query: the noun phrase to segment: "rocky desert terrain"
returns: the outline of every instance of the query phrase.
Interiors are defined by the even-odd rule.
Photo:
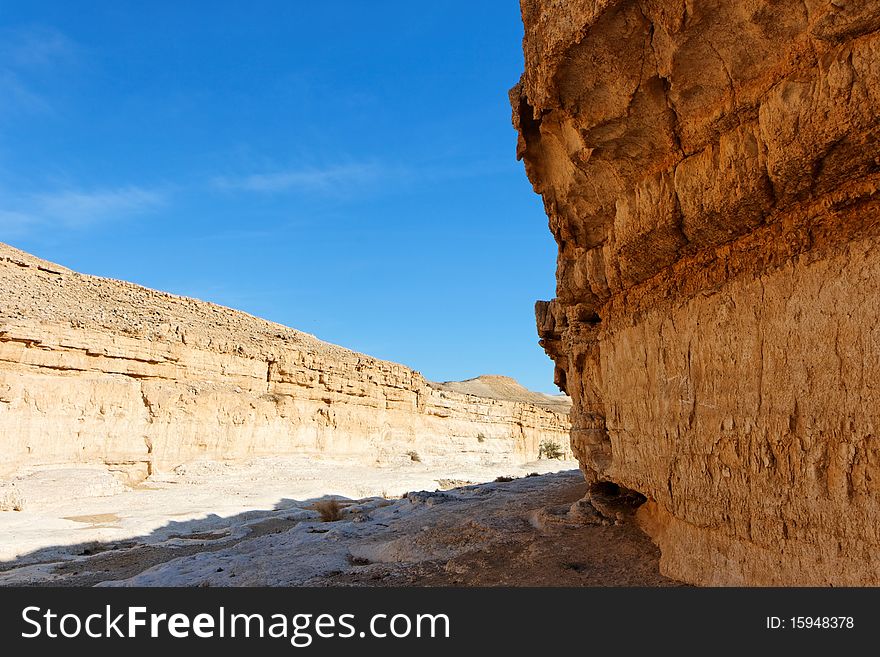
[[[510,93],[518,156],[543,203],[558,250],[555,299],[536,302],[537,331],[565,397],[537,394],[500,375],[438,384],[402,364],[381,361],[228,308],[74,272],[0,244],[0,559],[0,583],[95,585],[672,584],[880,586],[880,110],[880,4],[874,0],[700,0],[521,0],[525,71]]]
[[[523,0],[525,73],[511,93],[519,156],[544,203],[559,250],[556,298],[535,307],[542,344],[556,364],[556,382],[573,397],[572,446],[594,493],[644,501],[637,516],[661,548],[661,571],[667,576],[699,584],[796,585],[880,585],[880,451],[877,383],[880,370],[880,4],[872,0],[783,2],[762,0],[684,2],[680,0]]]
[[[483,482],[575,468],[568,441],[570,399],[532,392],[504,376],[484,376],[461,382],[433,383],[403,365],[382,361],[320,341],[312,336],[220,306],[77,273],[0,244],[0,569],[4,583],[94,583],[121,577],[120,572],[84,574],[89,555],[118,556],[129,575],[180,555],[214,551],[292,528],[296,536],[320,515],[314,505],[326,499],[341,499],[352,522],[333,525],[332,541],[339,527],[349,527],[345,536],[365,540],[355,529],[376,528],[359,521],[389,505],[409,505],[421,489],[435,501],[473,492],[442,493]],[[285,574],[273,567],[240,574],[239,583],[296,583],[309,579],[299,571]],[[261,557],[286,561],[304,549],[296,540],[281,552]],[[193,578],[163,575],[152,583],[194,583]],[[458,520],[479,516],[471,503]],[[409,503],[395,501],[409,492]]]
[[[132,284],[79,274],[0,244],[0,432],[4,440],[0,463],[0,477],[7,477],[30,467],[98,463],[117,473],[123,482],[132,484],[196,459],[238,460],[257,457],[312,454],[357,457],[369,463],[441,463],[446,467],[488,463],[522,463],[536,459],[542,442],[553,442],[568,456],[568,398],[530,392],[506,377],[490,376],[459,383],[434,384],[404,365],[378,360],[228,308],[154,291]]]
[[[107,586],[538,586],[606,585],[677,586],[658,572],[659,551],[631,521],[604,519],[582,500],[587,487],[579,470],[523,477],[441,490],[432,481],[430,490],[413,491],[393,500],[385,497],[298,499],[283,498],[261,505],[257,491],[268,498],[273,489],[293,491],[297,486],[261,485],[268,473],[297,464],[273,461],[242,469],[235,465],[220,473],[214,467],[196,466],[151,483],[149,491],[137,490],[69,504],[65,507],[79,514],[57,522],[78,522],[83,529],[78,543],[36,550],[16,560],[0,563],[0,585]],[[331,471],[346,468],[345,463],[318,463],[310,483],[313,490],[339,486]],[[21,526],[5,528],[4,535],[27,535],[24,517]],[[137,522],[146,527],[152,519],[156,528],[144,535],[131,530]],[[169,523],[160,510],[170,506],[182,510]],[[347,470],[353,479],[371,476],[365,467]],[[248,511],[231,513],[234,504],[248,504]],[[221,513],[192,513],[201,506]]]

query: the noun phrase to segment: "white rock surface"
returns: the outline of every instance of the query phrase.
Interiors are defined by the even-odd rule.
[[[144,544],[161,544],[179,532],[229,531],[231,536],[242,536],[243,525],[236,525],[243,513],[261,519],[280,510],[288,515],[298,508],[311,506],[310,500],[331,496],[350,499],[397,497],[411,490],[440,488],[492,480],[499,476],[521,476],[533,472],[544,472],[577,467],[574,461],[545,460],[517,465],[501,462],[442,469],[410,461],[379,467],[353,459],[313,456],[291,456],[235,462],[197,461],[180,466],[172,472],[153,475],[143,482],[132,487],[122,485],[114,475],[101,466],[42,467],[20,475],[12,481],[22,501],[23,511],[0,513],[0,560],[21,565],[38,561],[71,559],[94,544],[135,540]],[[314,518],[318,514],[312,510],[307,514]]]

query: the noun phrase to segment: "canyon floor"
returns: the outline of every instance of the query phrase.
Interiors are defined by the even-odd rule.
[[[580,472],[568,461],[543,460],[516,466],[484,466],[443,473],[417,462],[378,468],[336,458],[292,457],[233,463],[197,461],[129,488],[102,467],[44,468],[19,476],[14,485],[23,502],[21,511],[0,512],[0,584],[71,586],[241,586],[272,585],[355,586],[678,585],[658,574],[658,548],[627,519],[611,523],[578,502],[587,490]],[[471,484],[500,476],[503,480]]]

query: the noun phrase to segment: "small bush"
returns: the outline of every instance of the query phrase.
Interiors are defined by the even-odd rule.
[[[342,516],[341,512],[342,508],[337,500],[333,499],[319,501],[313,504],[313,509],[317,511],[321,518],[322,522],[331,522],[340,520]]]
[[[442,478],[437,480],[439,490],[444,491],[471,485],[475,483],[471,481],[458,479],[448,479]]]
[[[513,481],[514,478],[509,476],[498,476],[494,481],[498,483],[504,483]]]
[[[410,451],[405,454],[410,457],[411,461],[416,462],[421,462],[421,458],[417,452],[413,450]]]
[[[486,437],[483,433],[479,433],[477,436],[477,440],[479,443],[483,443],[486,439]]]
[[[541,442],[539,446],[538,457],[539,459],[543,458],[550,459],[563,459],[564,453],[559,444],[551,440],[546,440]]]
[[[4,484],[0,484],[0,512],[5,511],[22,511],[24,506],[24,501],[19,489],[13,482],[8,485]]]

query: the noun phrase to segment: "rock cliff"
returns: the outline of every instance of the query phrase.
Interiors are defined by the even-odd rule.
[[[538,405],[527,390],[507,379],[518,394],[475,394],[430,382],[406,366],[376,359],[326,343],[309,335],[213,304],[154,291],[132,284],[82,275],[0,244],[0,478],[24,467],[76,463],[106,464],[131,482],[198,458],[223,459],[306,453],[357,455],[380,464],[403,460],[479,462],[485,460],[523,462],[535,459],[544,440],[567,444],[568,410],[553,397],[540,395],[557,406]],[[498,390],[497,379],[480,380],[487,389]]]
[[[637,516],[661,548],[663,574],[701,584],[816,585],[880,585],[880,240],[880,3],[873,0],[738,1],[704,0],[523,0],[525,74],[511,93],[519,156],[536,191],[541,194],[558,247],[557,298],[535,306],[541,343],[556,364],[556,382],[573,397],[571,444],[596,498],[643,501]]]

